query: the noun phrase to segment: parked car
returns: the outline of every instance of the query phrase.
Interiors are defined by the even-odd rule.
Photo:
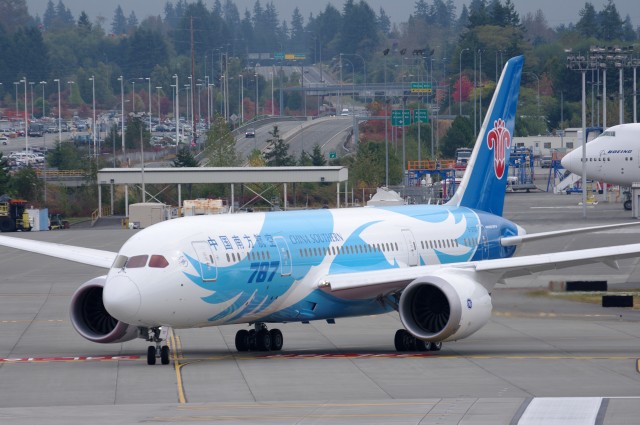
[[[9,138],[5,136],[0,136],[0,141],[2,144],[3,145],[7,145],[9,140]]]
[[[245,133],[245,137],[248,138],[255,138],[255,129],[251,128],[249,128]]]
[[[552,157],[550,156],[542,156],[540,160],[540,167],[543,168],[550,168],[552,164]]]

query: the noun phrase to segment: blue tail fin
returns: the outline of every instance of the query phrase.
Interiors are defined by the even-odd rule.
[[[518,100],[520,81],[524,59],[522,55],[509,60],[505,66],[477,139],[463,178],[458,189],[452,198],[447,204],[467,207],[492,213],[498,215],[502,215],[507,181],[510,150],[514,134],[516,110]]]

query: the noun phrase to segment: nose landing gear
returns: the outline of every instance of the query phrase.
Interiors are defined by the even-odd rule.
[[[155,345],[149,345],[147,352],[147,365],[156,365],[156,359],[160,357],[161,364],[166,365],[170,363],[170,348],[166,345],[162,345],[162,342],[166,340],[167,329],[162,327],[158,328],[150,328],[146,337],[147,341],[155,343]]]

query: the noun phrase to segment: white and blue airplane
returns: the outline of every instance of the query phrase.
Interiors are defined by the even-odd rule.
[[[576,229],[527,235],[521,227],[502,217],[511,140],[513,135],[523,56],[507,61],[459,189],[445,206],[423,205],[353,208],[187,217],[155,224],[134,234],[117,253],[3,236],[0,241],[2,245],[105,268],[106,274],[84,283],[73,295],[70,308],[71,323],[81,336],[96,343],[118,343],[139,338],[149,340],[147,363],[170,363],[170,351],[163,338],[168,328],[192,328],[247,323],[249,328],[238,331],[234,340],[238,351],[283,349],[282,331],[267,328],[268,324],[322,320],[332,322],[338,318],[398,312],[404,328],[395,333],[396,350],[440,350],[442,342],[466,338],[488,323],[492,311],[491,292],[494,285],[511,276],[598,261],[613,263],[616,259],[640,256],[640,244],[520,257],[513,257],[518,245],[526,241],[597,229]]]
[[[629,123],[613,126],[608,128],[596,138],[586,144],[586,174],[588,179],[626,186],[630,186],[635,182],[640,182],[640,123]],[[561,161],[563,167],[575,174],[582,175],[582,158],[583,154],[581,145],[563,157]]]

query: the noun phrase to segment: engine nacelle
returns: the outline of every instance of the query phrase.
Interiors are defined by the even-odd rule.
[[[400,318],[407,331],[416,337],[425,341],[433,342],[462,339],[474,333],[486,324],[490,319],[492,308],[491,298],[486,289],[475,279],[472,271],[458,270],[449,269],[433,275],[423,277],[415,280],[405,288],[400,298],[399,307]]]
[[[106,280],[106,276],[101,276],[86,282],[75,291],[72,298],[70,308],[70,316],[72,324],[76,331],[84,338],[97,343],[117,343],[129,341],[138,337],[140,333],[137,327],[121,322],[114,318],[108,313],[103,304],[102,297],[103,290]]]

